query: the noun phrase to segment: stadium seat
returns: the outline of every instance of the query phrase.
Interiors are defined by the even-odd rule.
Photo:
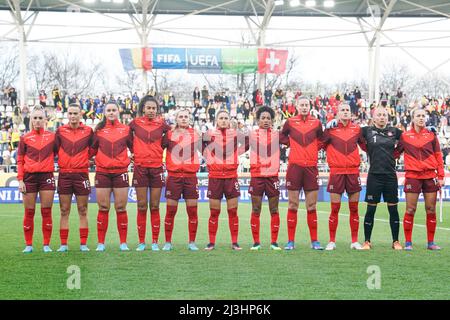
[[[93,123],[96,125],[101,121],[97,118],[95,118]]]
[[[185,106],[188,107],[192,107],[192,102],[190,101],[186,101],[186,102]]]
[[[12,112],[13,110],[12,106],[6,106],[5,111],[8,112]]]
[[[93,120],[88,118],[86,121],[86,125],[90,126],[91,125],[93,124]]]
[[[181,107],[185,107],[186,106],[186,102],[182,100],[178,102],[180,103],[178,105]]]
[[[6,106],[2,105],[0,107],[0,112],[5,112],[5,107]]]
[[[63,125],[64,124],[68,124],[69,123],[69,119],[65,118],[62,120]]]

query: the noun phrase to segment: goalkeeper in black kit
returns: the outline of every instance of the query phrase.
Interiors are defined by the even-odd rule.
[[[381,200],[381,194],[387,205],[390,217],[389,221],[392,235],[392,248],[396,250],[403,250],[399,240],[399,217],[397,205],[398,203],[398,183],[395,168],[395,164],[394,151],[402,133],[400,129],[388,125],[388,111],[383,107],[378,107],[374,109],[373,118],[374,125],[362,128],[363,132],[363,136],[366,141],[370,167],[367,180],[366,195],[367,209],[364,221],[364,227],[365,241],[362,247],[363,251],[372,249],[371,237],[377,205]]]

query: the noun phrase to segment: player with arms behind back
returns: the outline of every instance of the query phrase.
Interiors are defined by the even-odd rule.
[[[250,167],[251,179],[249,189],[252,201],[251,227],[254,243],[250,250],[259,250],[261,246],[260,243],[260,219],[262,200],[265,193],[268,198],[269,208],[271,218],[271,243],[270,248],[273,250],[281,250],[277,242],[280,222],[278,206],[279,202],[279,183],[278,174],[280,166],[280,157],[279,132],[272,129],[272,126],[275,115],[274,110],[269,107],[263,106],[258,109],[256,113],[256,117],[259,128],[250,132],[249,140],[250,154]]]
[[[59,176],[58,177],[58,190],[59,196],[61,217],[60,224],[60,235],[61,245],[57,252],[64,252],[68,251],[68,247],[67,243],[69,231],[69,216],[71,208],[72,196],[75,194],[80,222],[79,232],[80,238],[80,250],[84,252],[90,251],[86,244],[88,235],[88,223],[87,214],[88,200],[91,190],[88,172],[89,168],[89,149],[93,139],[93,130],[80,122],[81,118],[81,106],[75,103],[70,105],[67,111],[69,123],[58,128],[56,132],[56,148],[58,155]]]
[[[404,216],[403,224],[405,236],[405,250],[412,251],[412,233],[414,221],[414,216],[417,208],[417,204],[420,193],[423,193],[425,202],[426,222],[428,243],[427,248],[430,250],[440,250],[440,247],[434,243],[434,236],[436,228],[436,207],[437,193],[440,188],[444,186],[444,179],[445,175],[442,155],[438,139],[433,132],[428,131],[425,127],[426,113],[425,109],[416,109],[412,111],[412,120],[411,129],[402,134],[398,147],[399,154],[404,151],[405,177],[404,190],[406,194],[406,212]]]
[[[108,227],[111,192],[114,196],[114,205],[117,216],[117,224],[120,240],[120,251],[128,251],[129,249],[126,243],[128,227],[128,218],[126,208],[128,197],[128,190],[129,186],[128,177],[128,166],[130,163],[130,159],[128,155],[128,149],[132,152],[132,139],[131,131],[129,127],[119,122],[119,110],[117,105],[112,102],[108,102],[105,107],[104,116],[101,122],[95,127],[94,140],[92,148],[92,155],[95,155],[96,173],[95,182],[97,197],[97,201],[99,209],[97,219],[98,243],[96,251],[105,252],[105,238]]]

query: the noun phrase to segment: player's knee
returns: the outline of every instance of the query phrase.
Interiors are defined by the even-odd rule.
[[[98,206],[100,211],[108,211],[110,210],[110,206],[108,205],[103,204],[99,204]]]
[[[435,206],[429,205],[427,206],[425,206],[426,212],[428,214],[434,214],[435,212]]]
[[[259,216],[261,212],[261,206],[253,206],[252,211],[253,214]]]
[[[307,205],[307,211],[311,211],[316,210],[316,205],[318,205],[314,202],[315,203],[311,203]]]
[[[148,203],[145,201],[138,201],[137,206],[138,206],[138,210],[147,210],[148,206]]]
[[[85,205],[80,205],[82,206],[78,206],[78,211],[79,215],[83,217],[87,215],[87,206]]]
[[[417,208],[413,207],[408,206],[406,210],[407,214],[412,215],[414,215],[416,211],[416,209]]]
[[[66,217],[69,216],[70,212],[70,206],[61,206],[60,208],[60,212],[62,217]]]
[[[159,210],[159,203],[157,204],[150,204],[150,210]],[[147,207],[144,207],[144,211],[146,208]]]
[[[126,211],[126,205],[124,204],[120,204],[120,203],[116,205],[115,206],[115,211],[117,212],[121,212]]]
[[[291,210],[298,210],[299,204],[296,202],[289,202],[288,209]]]

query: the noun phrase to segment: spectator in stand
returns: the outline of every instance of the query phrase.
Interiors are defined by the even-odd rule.
[[[53,104],[56,109],[57,106],[59,101],[60,104],[61,100],[60,91],[58,87],[56,85],[52,91]]]
[[[265,91],[264,94],[264,105],[269,106],[271,106],[273,91],[272,93],[272,88],[269,86],[268,86]]]
[[[9,96],[11,104],[11,106],[17,106],[17,93],[14,87],[12,87],[11,89],[10,87]]]
[[[208,107],[209,101],[209,93],[208,89],[206,85],[204,85],[201,91],[202,106],[205,108]]]
[[[275,97],[278,109],[280,109],[282,104],[282,101],[284,94],[283,90],[281,88],[277,88],[274,94],[274,98]]]
[[[46,107],[47,99],[47,93],[46,95],[45,90],[41,90],[39,94],[39,101],[40,105],[44,108]]]
[[[195,87],[194,91],[193,92],[193,101],[195,102],[196,100],[200,101],[201,95],[201,93],[198,87]]]

